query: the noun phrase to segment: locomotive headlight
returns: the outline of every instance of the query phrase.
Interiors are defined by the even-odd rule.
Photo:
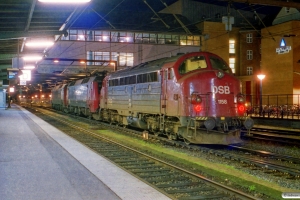
[[[192,94],[191,97],[191,103],[194,104],[198,104],[202,102],[202,99],[200,95],[198,94]]]
[[[240,103],[244,103],[245,102],[245,98],[242,94],[238,94],[240,95],[237,95],[237,102]]]
[[[218,71],[216,74],[217,77],[219,78],[223,78],[224,76],[224,72],[222,71]]]
[[[201,103],[202,102],[202,98],[199,96],[201,95],[197,95],[196,98],[196,102]]]
[[[239,103],[243,103],[245,99],[242,97],[238,97],[238,101]]]

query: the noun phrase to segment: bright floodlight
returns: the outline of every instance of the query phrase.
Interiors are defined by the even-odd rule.
[[[48,47],[53,45],[55,43],[53,42],[38,41],[34,42],[27,42],[25,45],[28,47]]]
[[[262,80],[266,77],[264,76],[266,75],[260,74],[256,76],[261,80]]]
[[[50,3],[87,3],[91,1],[92,0],[39,0],[39,2]]]
[[[44,57],[40,56],[26,56],[22,58],[26,61],[37,61],[42,59]]]
[[[22,68],[24,69],[34,69],[36,67],[33,65],[27,65]]]

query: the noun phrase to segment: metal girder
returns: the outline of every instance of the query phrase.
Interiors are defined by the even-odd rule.
[[[266,5],[270,6],[287,7],[296,8],[300,9],[300,3],[284,1],[276,0],[230,0],[233,2],[245,3],[252,4]]]
[[[30,37],[48,36],[60,35],[67,34],[67,31],[33,31],[14,31],[10,32],[0,32],[0,40],[14,39]]]
[[[169,30],[170,26],[165,22],[164,21],[156,12],[147,2],[148,1],[144,0],[144,2],[150,9],[158,18]]]

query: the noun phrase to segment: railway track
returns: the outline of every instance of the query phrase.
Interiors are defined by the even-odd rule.
[[[267,173],[273,174],[275,176],[281,176],[290,179],[300,179],[300,159],[298,158],[286,155],[282,155],[269,152],[249,149],[238,146],[230,145],[231,150],[239,151],[243,152],[243,155],[238,155],[235,153],[228,153],[228,151],[220,150],[215,150],[213,153],[224,158],[236,161],[242,163],[245,167],[249,167],[256,170],[262,170]],[[253,157],[254,154],[257,157]]]
[[[193,151],[198,151],[217,156],[221,157],[228,160],[235,161],[240,163],[242,167],[246,167],[250,168],[254,170],[261,170],[267,173],[272,174],[275,176],[280,176],[285,177],[291,179],[299,179],[300,175],[300,159],[286,155],[281,155],[265,151],[261,151],[244,148],[240,146],[231,145],[229,146],[231,150],[235,149],[236,150],[245,152],[241,155],[234,152],[230,152],[211,147],[205,147],[197,145],[189,145],[184,142],[171,140],[167,138],[153,135],[148,135],[147,137],[154,140],[158,140],[163,142],[169,145],[176,146],[179,148],[185,148],[189,149]],[[107,129],[112,129],[121,132],[125,132],[134,136],[142,137],[143,133],[139,130],[135,131],[136,130],[127,129],[123,127],[120,127],[97,121],[95,121],[85,118],[79,116],[69,115],[70,117],[79,119],[81,121],[85,121],[88,123],[94,123],[94,124],[98,130],[100,128],[96,126],[100,124]],[[296,167],[288,165],[292,163],[298,165]],[[254,158],[253,155],[259,156]],[[275,132],[275,130],[269,129]],[[283,164],[282,161],[286,161]],[[285,163],[289,163],[287,166]],[[50,109],[51,113],[53,111]]]
[[[242,133],[241,137],[244,139],[252,139],[261,140],[270,141],[283,144],[300,146],[300,131],[296,131],[279,129],[261,128],[255,127],[251,129],[251,135],[247,135],[246,132],[242,132]]]
[[[75,125],[72,123],[67,121],[65,116],[58,115],[52,112],[39,110],[43,116],[39,116],[49,123],[63,130],[64,132],[90,148],[99,154],[105,157],[127,171],[173,199],[187,200],[192,199],[258,199],[243,192],[233,189],[204,177],[176,166],[143,153],[108,139],[90,131]]]

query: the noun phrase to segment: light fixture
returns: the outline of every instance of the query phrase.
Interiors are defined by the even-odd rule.
[[[258,74],[257,76],[260,81],[260,91],[259,89],[260,95],[259,101],[260,105],[259,110],[259,114],[262,115],[263,114],[262,111],[262,81],[265,77],[265,75],[263,74]]]
[[[42,59],[42,56],[32,55],[34,56],[25,56],[22,58],[26,61],[37,61]]]
[[[24,69],[34,69],[36,67],[33,65],[27,65],[22,68]]]
[[[39,2],[48,3],[87,3],[91,1],[92,0],[39,0]]]
[[[27,42],[25,45],[28,47],[49,47],[53,45],[54,43],[55,42],[47,41],[33,41],[31,42]]]
[[[261,80],[262,80],[266,77],[264,76],[266,75],[260,74],[256,76]]]

